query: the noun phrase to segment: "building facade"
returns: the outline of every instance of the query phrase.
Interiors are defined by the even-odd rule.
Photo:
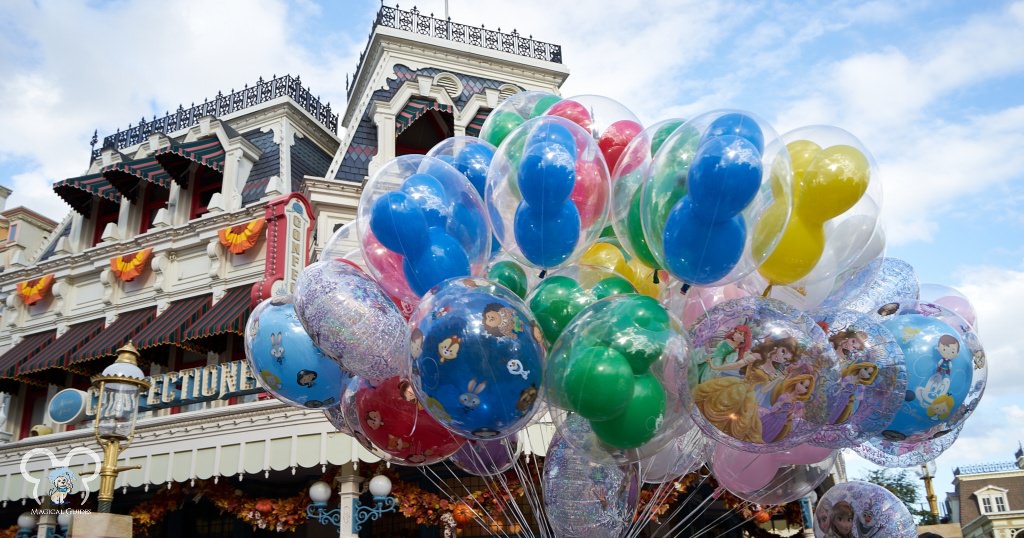
[[[947,497],[947,507],[953,523],[960,523],[964,538],[1024,538],[1024,447],[1020,447],[1015,454],[1015,462],[960,467],[954,471],[954,481],[955,491]]]
[[[348,104],[339,117],[294,76],[260,79],[240,90],[94,140],[89,169],[53,185],[72,211],[59,223],[24,208],[0,209],[0,328],[0,437],[0,529],[9,526],[41,496],[49,460],[25,455],[50,453],[81,477],[93,472],[89,454],[69,455],[75,447],[97,448],[90,417],[94,412],[90,378],[112,362],[115,350],[130,340],[141,350],[141,365],[153,384],[144,396],[134,440],[118,462],[127,469],[118,475],[114,513],[130,513],[133,507],[153,502],[162,490],[198,491],[194,501],[150,527],[152,536],[247,536],[254,531],[203,503],[201,484],[244,484],[246,497],[301,491],[318,477],[331,472],[342,506],[341,536],[350,536],[351,500],[361,494],[360,462],[377,461],[352,438],[335,430],[321,410],[292,408],[268,397],[244,362],[242,331],[251,308],[261,300],[290,292],[299,272],[355,214],[363,185],[382,164],[398,155],[424,152],[445,137],[478,133],[487,113],[505,98],[524,89],[556,92],[568,75],[558,46],[511,34],[491,31],[382,5],[348,90]],[[337,535],[337,531],[306,524],[303,536]],[[55,523],[53,517],[40,519],[40,537]],[[99,480],[82,486],[94,494]]]

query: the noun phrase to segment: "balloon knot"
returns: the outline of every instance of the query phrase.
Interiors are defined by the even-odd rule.
[[[660,271],[656,270],[653,273],[653,284],[657,285],[660,284],[659,272]]]
[[[539,279],[544,279],[546,275],[547,271],[546,268],[539,273]]]
[[[765,289],[763,293],[763,298],[768,298],[772,292],[773,286],[772,284],[769,284]]]
[[[680,289],[680,293],[684,295],[688,292],[691,287],[691,285],[687,283],[684,283]]]

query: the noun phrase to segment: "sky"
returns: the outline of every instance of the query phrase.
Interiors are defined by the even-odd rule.
[[[422,14],[450,15],[453,21],[522,33],[561,46],[569,74],[562,95],[598,94],[620,101],[646,124],[727,107],[754,112],[782,133],[807,125],[834,125],[857,135],[878,162],[884,194],[883,218],[888,240],[887,255],[912,263],[922,282],[950,285],[969,296],[979,314],[978,328],[990,362],[987,394],[955,445],[938,459],[938,496],[952,489],[952,470],[960,465],[1010,460],[1024,434],[1024,362],[1017,356],[1020,310],[1024,305],[1024,14],[1024,2],[886,1],[802,2],[626,0],[578,2],[467,0],[430,0],[417,3]],[[24,205],[59,221],[70,209],[51,191],[51,183],[86,172],[93,130],[103,136],[147,118],[280,74],[300,75],[316,95],[340,111],[345,104],[345,79],[353,73],[380,4],[369,0],[310,1],[246,0],[157,2],[152,0],[80,1],[10,0],[0,6],[0,183],[14,191],[7,208]],[[872,466],[851,457],[851,476],[861,476]]]

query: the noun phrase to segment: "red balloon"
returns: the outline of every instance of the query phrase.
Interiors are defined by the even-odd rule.
[[[545,114],[547,115],[558,116],[570,120],[589,132],[592,130],[593,119],[585,106],[575,101],[565,99],[552,106]]]
[[[411,383],[394,376],[374,386],[362,380],[355,394],[355,406],[362,432],[375,446],[393,458],[394,462],[409,465],[430,465],[444,460],[460,449],[465,440],[456,436],[431,417],[417,401]]]
[[[375,236],[368,232],[363,240],[365,245],[364,255],[366,263],[373,267],[379,275],[376,279],[381,286],[389,295],[407,298],[416,296],[407,285],[403,270],[403,259],[402,255],[388,249],[378,242]]]
[[[571,195],[571,199],[578,209],[581,220],[581,227],[585,229],[590,227],[603,213],[607,209],[609,189],[604,185],[606,176],[599,161],[577,161],[576,168],[576,181]]]
[[[598,141],[598,145],[605,158],[609,171],[613,172],[618,161],[622,153],[630,142],[644,129],[638,122],[630,120],[621,120],[613,123],[602,133]]]

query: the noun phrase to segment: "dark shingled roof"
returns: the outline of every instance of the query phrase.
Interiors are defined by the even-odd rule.
[[[291,148],[291,186],[293,193],[301,190],[303,176],[324,177],[332,161],[332,156],[326,154],[314,143],[305,138],[296,137],[295,143]]]
[[[69,236],[71,231],[72,223],[72,219],[67,219],[62,228],[55,234],[51,234],[51,240],[44,251],[41,255],[38,261],[40,262],[48,259],[54,255],[56,250],[57,244],[60,238]]]
[[[280,174],[280,163],[279,146],[274,141],[274,135],[273,131],[263,132],[256,131],[244,135],[245,139],[259,148],[263,153],[250,172],[242,191],[242,197],[243,207],[261,199],[264,195],[269,180],[272,176]]]

